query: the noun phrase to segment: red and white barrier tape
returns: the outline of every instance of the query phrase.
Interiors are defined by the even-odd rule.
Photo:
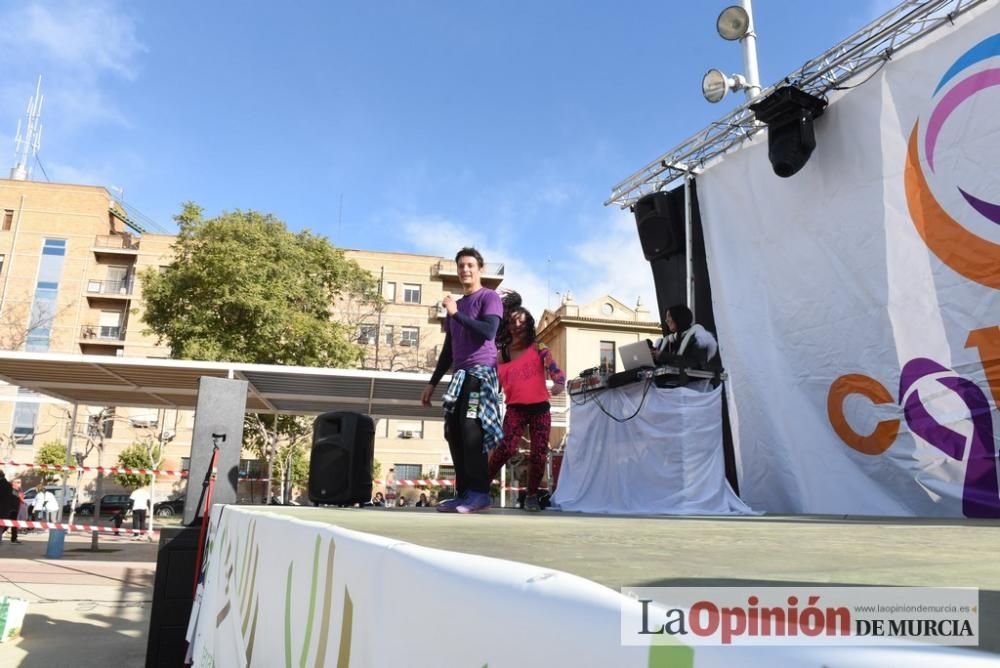
[[[120,467],[112,467],[61,465],[55,465],[28,463],[12,461],[2,461],[0,465],[34,468],[51,471],[70,472],[78,471],[89,472],[117,473],[141,475],[155,475],[179,477],[188,477],[188,471],[182,471]]]
[[[423,487],[434,486],[455,487],[455,480],[438,480],[422,479],[420,480],[395,480],[394,483],[397,487]],[[526,491],[527,487],[514,487],[508,486],[503,488],[508,491]],[[373,480],[373,483],[385,486],[386,481],[384,480]],[[500,481],[494,479],[493,484],[500,484]],[[539,490],[543,492],[548,490]]]
[[[107,533],[132,533],[145,534],[149,531],[144,529],[133,531],[131,528],[124,525],[119,529],[112,527],[105,527],[97,525],[90,525],[62,523],[0,519],[0,526],[7,527],[16,527],[19,529],[64,529],[68,531],[73,531],[90,532],[97,531]],[[154,537],[158,536],[157,532],[153,532]]]
[[[186,478],[190,473],[186,470],[179,471],[173,470],[132,468],[126,467],[111,467],[37,464],[33,463],[17,462],[12,461],[0,461],[0,466],[26,467],[50,471],[67,472],[73,472],[77,471],[130,474],[137,475],[155,475],[165,477],[179,477]],[[264,482],[269,478],[248,478],[240,477],[238,482]]]
[[[455,487],[455,481],[447,479],[439,480],[422,479],[420,480],[394,480],[393,483],[397,486],[415,487],[436,486]],[[373,480],[373,483],[382,485],[386,484],[386,480]]]

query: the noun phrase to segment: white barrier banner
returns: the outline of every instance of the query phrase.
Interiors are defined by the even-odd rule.
[[[803,170],[789,178],[778,178],[770,169],[766,134],[705,170],[698,183],[721,351],[730,374],[730,403],[737,446],[741,496],[750,506],[774,512],[1000,517],[997,453],[1000,431],[1000,113],[1000,6],[991,2],[934,31],[887,62],[851,80],[852,89],[833,94],[824,115],[815,121],[817,148]]]
[[[195,612],[193,659],[196,666],[456,666],[569,666],[568,656],[585,656],[589,665],[646,666],[691,665],[691,648],[676,647],[686,659],[677,664],[672,649],[621,646],[619,635],[620,593],[579,577],[526,564],[432,549],[339,528],[231,506],[221,513],[216,506],[202,601]]]

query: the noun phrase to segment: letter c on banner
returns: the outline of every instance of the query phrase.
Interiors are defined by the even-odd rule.
[[[864,454],[871,455],[879,455],[890,447],[898,435],[900,420],[896,419],[879,422],[874,431],[868,436],[858,434],[848,423],[843,412],[843,403],[847,396],[853,394],[860,394],[871,400],[875,405],[893,403],[893,397],[883,385],[873,378],[860,374],[847,374],[836,379],[830,386],[827,405],[829,421],[837,435],[850,447]]]

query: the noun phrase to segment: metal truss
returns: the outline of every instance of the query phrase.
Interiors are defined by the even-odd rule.
[[[643,196],[660,190],[686,174],[698,174],[707,162],[749,139],[767,126],[758,124],[748,105],[766,96],[782,85],[794,85],[813,95],[822,96],[862,73],[872,70],[871,75],[897,52],[943,25],[953,23],[955,18],[981,4],[997,0],[907,0],[842,42],[787,76],[778,83],[761,91],[760,95],[686,140],[613,187],[611,196],[604,205],[618,204],[622,209],[628,207]]]

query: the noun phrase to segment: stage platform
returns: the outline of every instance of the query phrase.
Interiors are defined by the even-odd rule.
[[[381,551],[370,551],[355,561],[380,576],[369,587],[381,601],[380,611],[395,605],[389,591],[411,581],[414,563],[441,580],[421,592],[436,591],[455,575],[479,577],[483,561],[461,574],[465,566],[457,558],[445,568],[397,540],[417,546],[523,563],[564,572],[617,591],[626,586],[733,586],[866,585],[926,587],[974,587],[980,589],[982,646],[977,654],[1000,661],[1000,638],[992,629],[1000,628],[1000,571],[993,556],[1000,553],[1000,521],[826,516],[648,517],[577,514],[548,510],[534,515],[515,509],[495,509],[476,515],[445,514],[429,509],[270,507],[241,507],[232,518],[228,540],[237,554],[283,525],[288,544],[279,549],[313,558],[312,539],[318,555],[322,528],[295,519],[379,537]],[[399,600],[400,614],[434,614],[433,601]],[[292,566],[288,566],[288,585],[285,600],[303,601],[309,587],[293,583]],[[498,632],[505,635],[521,626],[501,612]],[[219,568],[238,575],[250,560],[245,556]],[[356,550],[342,536],[335,541],[339,565],[341,550]],[[284,592],[285,568],[271,576],[281,580]],[[538,582],[537,568],[526,582]],[[306,566],[295,563],[295,577]],[[263,543],[261,554],[274,548]],[[399,575],[381,576],[398,569]],[[346,560],[343,568],[356,567]]]
[[[329,524],[430,547],[524,562],[563,570],[617,590],[625,586],[662,586],[703,583],[713,587],[745,582],[978,587],[1000,596],[1000,567],[994,559],[974,557],[1000,554],[1000,521],[826,516],[646,517],[567,513],[547,510],[537,515],[514,509],[495,509],[472,516],[442,513],[422,508],[377,508],[345,509],[271,506],[269,512]]]
[[[277,514],[320,522],[434,548],[524,562],[565,571],[617,590],[627,586],[738,586],[760,584],[776,586],[805,584],[952,587],[980,588],[983,629],[1000,629],[1000,569],[994,556],[1000,555],[1000,520],[966,520],[829,516],[645,517],[566,513],[548,510],[533,515],[517,509],[495,509],[473,516],[442,513],[422,508],[381,508],[341,509],[274,506],[268,510]],[[1000,633],[984,633],[988,651],[1000,654]]]

